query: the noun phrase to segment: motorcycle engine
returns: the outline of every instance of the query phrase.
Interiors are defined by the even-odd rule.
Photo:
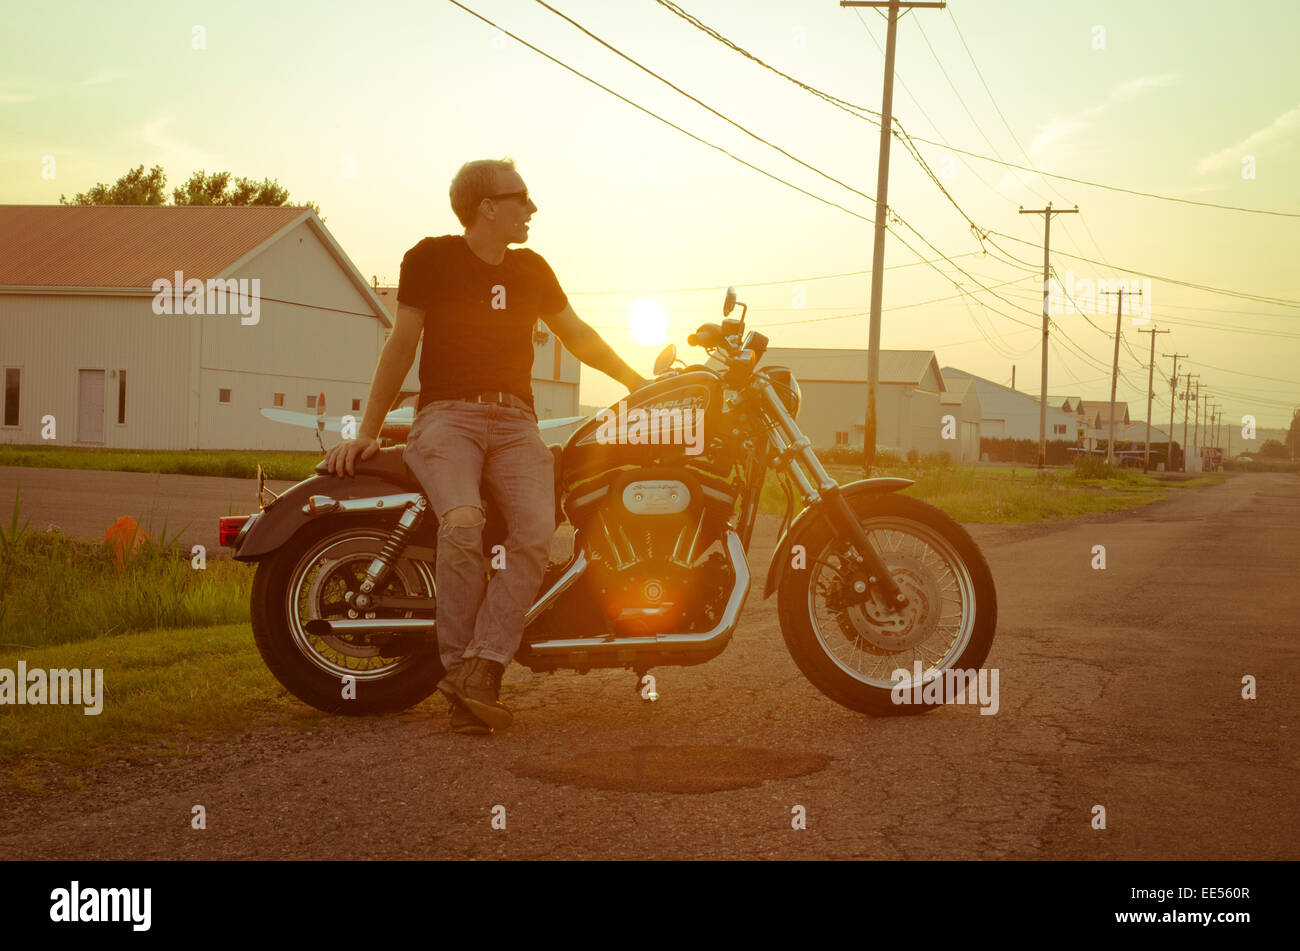
[[[691,468],[644,467],[606,472],[576,488],[565,502],[566,513],[588,558],[591,577],[587,590],[599,600],[603,614],[618,635],[644,635],[709,629],[729,588],[726,561],[719,553],[695,564],[720,537],[734,511],[737,493],[727,482]]]

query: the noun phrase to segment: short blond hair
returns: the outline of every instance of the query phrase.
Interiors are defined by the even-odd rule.
[[[474,222],[480,202],[496,192],[498,172],[515,171],[514,159],[508,157],[498,160],[485,159],[468,162],[461,166],[450,185],[450,200],[453,211],[463,226],[468,227]]]

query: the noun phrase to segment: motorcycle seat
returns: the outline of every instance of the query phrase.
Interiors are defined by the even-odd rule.
[[[384,479],[408,491],[423,491],[415,475],[403,460],[404,445],[380,449],[376,455],[366,460],[356,460],[353,467],[357,476],[365,475]],[[329,475],[323,460],[314,468],[318,474]]]

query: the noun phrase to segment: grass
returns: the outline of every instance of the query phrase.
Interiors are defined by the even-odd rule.
[[[311,476],[313,468],[323,456],[320,452],[220,451],[153,451],[22,445],[0,445],[0,466],[13,466],[199,475],[238,478],[255,478],[258,463],[262,464],[268,479],[300,481]]]
[[[252,570],[247,566],[219,557],[211,558],[203,569],[194,568],[189,550],[177,550],[166,536],[166,524],[157,538],[125,538],[117,547],[69,538],[60,532],[34,532],[19,522],[20,497],[17,492],[9,525],[0,525],[0,647],[35,648],[157,628],[248,621]]]
[[[296,701],[274,680],[256,651],[247,625],[240,624],[192,629],[163,629],[23,651],[0,651],[0,667],[14,670],[20,658],[31,668],[103,669],[102,713],[88,716],[81,705],[0,706],[0,786],[43,792],[84,785],[84,772],[109,761],[152,762],[201,754],[200,738],[214,733],[243,731],[264,724],[311,726],[325,716]]]
[[[936,461],[926,464],[910,464],[891,459],[875,474],[907,478],[916,483],[902,491],[937,506],[960,522],[985,523],[1023,523],[1109,512],[1138,507],[1167,497],[1172,489],[1214,484],[1223,480],[1223,474],[1212,474],[1185,481],[1174,481],[1155,473],[1145,474],[1085,457],[1077,466],[1037,472],[1034,468],[952,466]],[[763,491],[761,512],[782,514],[785,500],[774,475],[770,473]],[[841,484],[861,479],[861,466],[829,465],[826,470]]]

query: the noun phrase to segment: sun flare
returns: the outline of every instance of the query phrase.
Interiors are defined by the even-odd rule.
[[[660,304],[656,300],[643,298],[635,301],[631,304],[628,322],[630,333],[637,344],[648,346],[660,346],[667,340],[668,317]]]

